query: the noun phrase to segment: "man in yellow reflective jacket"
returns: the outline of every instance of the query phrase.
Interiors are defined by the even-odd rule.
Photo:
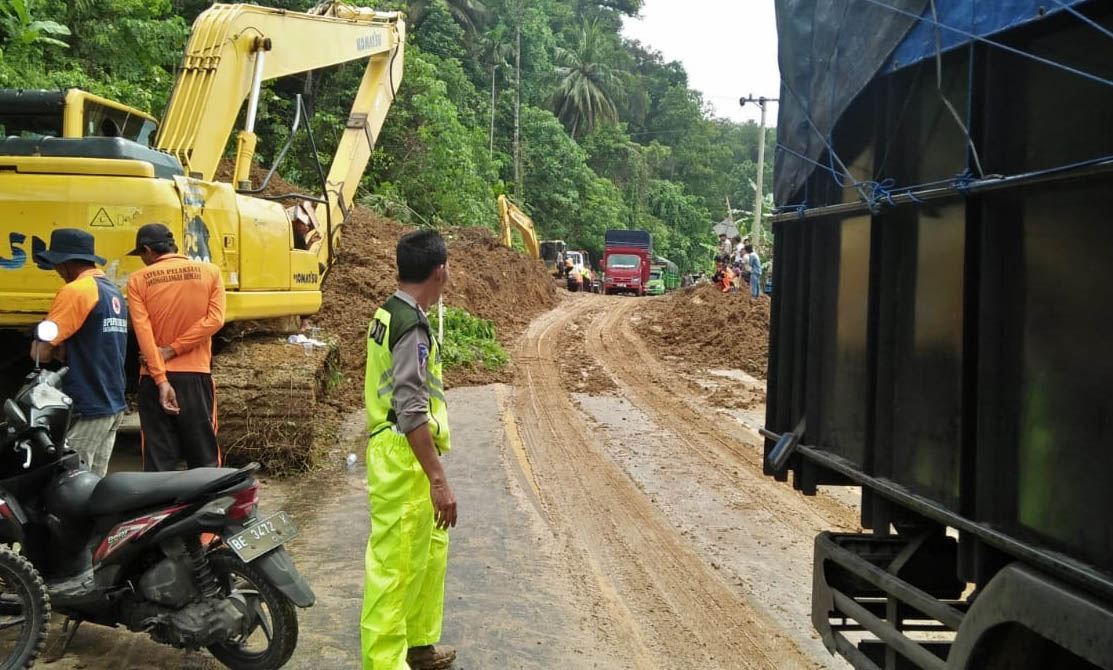
[[[456,524],[456,500],[439,459],[451,447],[439,346],[425,313],[439,299],[448,278],[446,245],[436,230],[418,230],[401,237],[396,250],[399,287],[374,316],[368,328],[365,397],[370,437],[366,457],[371,513],[371,531],[365,558],[365,587],[361,626],[362,659],[365,670],[433,670],[450,667],[457,653],[452,648],[433,646],[440,641],[449,529]]]

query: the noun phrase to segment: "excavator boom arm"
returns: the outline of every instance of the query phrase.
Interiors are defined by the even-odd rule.
[[[158,148],[176,155],[190,176],[211,182],[243,103],[248,100],[247,120],[237,153],[237,174],[245,174],[254,150],[254,120],[260,83],[264,81],[361,59],[369,60],[326,180],[328,211],[318,206],[318,219],[343,222],[402,77],[405,24],[398,12],[387,13],[330,2],[320,5],[312,14],[248,5],[213,5],[196,19],[186,50],[182,66],[157,139]],[[336,239],[330,239],[324,252],[329,255]]]
[[[525,247],[530,256],[536,259],[540,259],[540,245],[531,218],[514,205],[505,195],[499,195],[498,204],[501,226],[501,239],[504,246],[510,247],[512,243],[511,234],[511,226],[518,229],[522,236]]]

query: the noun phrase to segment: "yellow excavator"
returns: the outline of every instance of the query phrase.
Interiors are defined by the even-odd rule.
[[[532,219],[504,195],[500,195],[497,200],[501,227],[500,242],[507,247],[512,247],[512,230],[517,229],[521,235],[526,252],[533,258],[541,260],[549,272],[558,275],[566,254],[567,246],[563,240],[555,240],[539,241]]]
[[[540,259],[540,246],[532,219],[521,210],[504,195],[499,195],[497,200],[501,227],[501,241],[504,246],[512,247],[512,227],[520,232],[526,251],[533,259]]]
[[[228,321],[314,314],[321,307],[321,285],[334,261],[342,230],[352,210],[354,195],[403,76],[405,24],[401,14],[326,2],[305,13],[241,4],[215,4],[196,19],[162,122],[124,105],[79,91],[0,91],[0,332],[20,334],[45,315],[61,282],[56,273],[35,266],[34,252],[46,246],[53,228],[84,228],[95,236],[97,253],[109,260],[104,271],[121,287],[142,262],[125,254],[133,247],[137,228],[153,221],[169,225],[184,254],[219,266],[227,291]],[[368,61],[341,136],[317,196],[295,195],[292,207],[285,207],[248,179],[256,147],[255,125],[261,86],[265,81],[358,60]],[[216,172],[245,103],[244,122],[236,137],[234,174],[231,183],[216,181]],[[26,356],[8,345],[6,363]],[[297,129],[305,109],[299,97],[293,129]]]

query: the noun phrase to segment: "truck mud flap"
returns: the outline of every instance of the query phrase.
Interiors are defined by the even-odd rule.
[[[284,547],[278,547],[255,560],[252,564],[261,571],[270,581],[274,585],[298,607],[305,608],[312,606],[315,602],[315,595],[306,581],[297,570],[293,560]]]

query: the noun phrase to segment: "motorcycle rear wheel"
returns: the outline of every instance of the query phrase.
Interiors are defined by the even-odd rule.
[[[239,640],[207,647],[212,655],[232,670],[274,670],[284,665],[294,652],[298,639],[298,621],[294,604],[269,581],[262,572],[241,560],[230,549],[222,548],[209,553],[208,560],[225,596],[238,593],[256,608],[255,613],[261,619],[250,633]]]
[[[0,660],[0,670],[21,670],[31,667],[44,649],[51,611],[47,590],[40,574],[28,560],[8,546],[0,544]]]

